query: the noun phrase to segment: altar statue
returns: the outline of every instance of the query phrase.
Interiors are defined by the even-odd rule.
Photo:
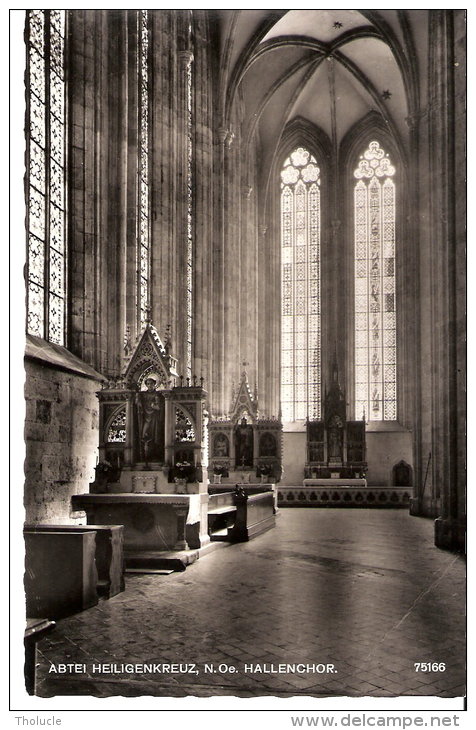
[[[336,428],[331,428],[328,432],[328,458],[342,458],[342,434],[340,430]]]
[[[213,456],[220,457],[227,457],[229,454],[229,444],[228,439],[225,434],[220,434],[220,433],[215,436],[213,443]]]
[[[162,462],[164,458],[164,403],[163,396],[157,390],[157,384],[155,378],[147,378],[145,382],[147,390],[137,394],[136,398],[138,419],[140,447],[140,456],[146,463],[151,461]]]
[[[235,448],[236,466],[246,467],[247,466],[253,466],[253,430],[251,425],[247,423],[246,417],[242,417],[240,424],[235,428]]]

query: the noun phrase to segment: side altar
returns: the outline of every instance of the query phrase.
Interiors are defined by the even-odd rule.
[[[215,484],[266,484],[271,485],[279,482],[282,472],[282,422],[276,418],[260,415],[257,388],[252,394],[246,373],[244,369],[237,392],[233,389],[229,413],[222,417],[211,418],[208,424],[209,436],[209,459],[211,480]]]
[[[339,383],[337,364],[333,362],[332,379],[329,390],[326,389],[323,405],[323,420],[308,420],[306,425],[307,445],[307,460],[305,465],[303,486],[356,486],[366,487],[365,477],[367,468],[366,455],[365,418],[360,421],[347,420],[347,411],[345,395]]]
[[[177,360],[172,356],[169,336],[162,342],[155,327],[148,321],[131,354],[126,358],[123,375],[105,383],[99,394],[99,461],[96,467],[96,477],[87,495],[76,495],[72,497],[73,510],[85,510],[89,524],[124,524],[124,551],[136,554],[142,551],[164,551],[203,547],[210,542],[207,529],[208,497],[207,487],[208,477],[205,462],[204,405],[207,395],[203,387],[203,378],[177,376]]]

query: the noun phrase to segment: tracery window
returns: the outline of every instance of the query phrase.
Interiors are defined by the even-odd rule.
[[[116,414],[111,421],[109,425],[107,439],[107,443],[125,443],[126,439],[126,408],[122,407]]]
[[[192,422],[182,410],[177,408],[176,413],[175,438],[176,442],[191,442],[195,441],[195,434]]]
[[[27,215],[28,223],[27,282],[27,332],[64,346],[65,338],[65,167],[65,79],[64,74],[65,10],[30,10],[27,17],[28,51],[28,126],[27,143],[28,165]]]
[[[367,420],[397,420],[396,375],[396,313],[395,290],[395,184],[393,180],[396,171],[389,158],[377,141],[372,141],[361,157],[353,178],[357,179],[354,189],[355,241],[355,401],[356,417],[360,418],[364,413]]]
[[[321,408],[321,333],[320,300],[320,171],[315,157],[307,150],[300,146],[285,160],[281,173],[281,356],[281,401],[282,417],[285,422],[310,417],[319,419]]]
[[[138,310],[140,324],[142,328],[147,321],[149,309],[150,251],[149,217],[150,203],[149,178],[149,66],[148,62],[149,48],[148,10],[138,10],[138,31],[139,47],[138,60],[139,96],[139,218],[138,245]]]

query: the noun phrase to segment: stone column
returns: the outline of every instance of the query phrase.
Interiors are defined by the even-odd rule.
[[[172,394],[169,392],[163,392],[165,402],[164,415],[165,425],[164,423],[165,449],[165,464],[171,466],[174,462],[174,437],[175,415],[175,409],[172,400]]]
[[[246,182],[241,186],[241,224],[240,228],[239,293],[239,362],[248,361],[248,377],[252,380],[256,380],[256,359],[254,355],[254,348],[253,336],[257,331],[255,320],[256,315],[255,290],[255,281],[257,269],[256,259],[253,263],[253,231],[252,227],[255,195],[252,185]]]
[[[193,328],[191,334],[191,352],[188,343],[188,319],[190,314],[193,322],[194,312],[194,296],[195,236],[193,214],[192,188],[189,188],[189,177],[191,173],[189,156],[192,152],[191,123],[189,110],[191,89],[190,85],[194,56],[186,38],[187,47],[178,52],[179,73],[177,95],[179,104],[178,113],[179,126],[177,134],[179,159],[178,160],[178,218],[177,223],[179,234],[179,246],[178,275],[179,287],[177,292],[180,301],[178,326],[179,336],[178,348],[180,367],[180,372],[192,375]],[[188,290],[189,258],[191,256],[191,279],[190,283],[191,295]]]
[[[151,147],[150,151],[151,201],[151,302],[152,306],[151,319],[161,335],[170,323],[173,354],[178,355],[177,344],[180,337],[176,327],[177,311],[181,304],[181,299],[178,293],[177,268],[178,242],[177,219],[176,215],[178,190],[177,185],[178,144],[175,133],[177,121],[177,84],[176,31],[177,15],[171,10],[150,10],[151,36],[151,73],[152,89],[150,129]]]
[[[258,276],[260,284],[258,291],[258,316],[257,320],[259,336],[258,339],[258,363],[262,363],[258,370],[258,390],[261,399],[261,403],[265,405],[265,410],[269,400],[269,395],[270,381],[268,368],[270,367],[270,350],[265,333],[269,331],[269,317],[272,312],[269,307],[267,292],[268,286],[268,227],[266,223],[261,221],[258,230],[259,239],[258,248]]]
[[[108,290],[108,372],[119,373],[122,367],[122,353],[120,349],[126,326],[127,253],[127,192],[128,170],[128,115],[129,111],[128,40],[128,13],[116,11],[111,17],[108,54],[108,76],[109,80],[108,101],[110,112],[108,179],[111,192],[108,210],[109,237],[107,241],[108,251],[107,260],[109,271],[108,281],[117,281],[117,289]],[[110,276],[114,271],[116,276]]]
[[[72,273],[69,282],[68,349],[103,373],[118,374],[122,356],[116,335],[120,319],[116,317],[121,297],[116,276],[111,276],[111,266],[115,274],[117,261],[112,255],[111,249],[116,249],[125,242],[120,232],[121,198],[118,194],[123,167],[119,160],[124,161],[122,127],[115,113],[119,98],[126,104],[125,86],[121,81],[127,66],[127,44],[125,34],[125,17],[122,11],[106,12],[90,10],[77,10],[68,13],[69,54],[68,59],[69,73],[74,82],[69,86],[68,113],[68,160],[69,174],[68,218],[69,222],[68,241],[69,267]],[[111,175],[110,162],[112,158],[116,167]],[[120,38],[121,49],[116,48]]]
[[[235,438],[234,427],[232,426],[229,431],[230,461],[230,470],[235,471],[236,469],[236,461],[235,442]]]
[[[135,435],[134,422],[134,394],[132,393],[128,395],[126,403],[126,440],[124,452],[124,466],[130,466],[133,462],[133,451]]]
[[[415,366],[412,366],[412,350],[406,364],[408,381],[417,383],[415,389],[408,394],[407,401],[413,397],[417,404],[414,418],[415,448],[415,493],[411,505],[411,514],[440,515],[435,524],[435,542],[439,547],[463,549],[465,523],[464,408],[465,398],[462,380],[464,376],[464,303],[459,295],[464,289],[464,214],[460,220],[455,211],[460,200],[464,209],[463,179],[461,172],[465,165],[463,147],[465,134],[464,101],[464,55],[464,49],[458,47],[458,38],[464,37],[464,11],[433,10],[429,12],[430,29],[428,98],[422,101],[422,107],[409,118],[413,152],[418,151],[417,183],[420,191],[414,207],[419,210],[418,247],[418,274],[407,281],[416,293],[414,299],[419,305],[419,320],[414,339],[419,343]],[[414,334],[410,325],[408,332]]]
[[[433,327],[432,338],[434,375],[432,389],[434,407],[432,462],[433,478],[440,486],[440,516],[435,525],[435,544],[440,547],[463,550],[465,538],[465,414],[464,372],[465,362],[464,337],[465,326],[464,303],[457,301],[464,292],[464,259],[465,239],[464,222],[463,205],[459,202],[464,195],[464,141],[465,137],[464,46],[465,25],[464,11],[434,10],[431,15],[430,76],[430,107],[429,122],[432,193],[432,278],[434,286],[432,302]]]
[[[211,42],[209,37],[207,11],[193,10],[193,42],[194,62],[193,85],[193,211],[195,256],[194,261],[193,343],[193,374],[204,378],[206,389],[210,388],[212,380],[212,339],[210,331],[210,323],[213,317],[212,284],[212,272],[213,268],[212,243],[214,239],[214,228],[215,208],[213,196],[213,97],[212,79],[210,74],[211,54]]]
[[[216,141],[216,162],[215,179],[217,183],[217,221],[216,238],[214,242],[212,254],[213,260],[212,284],[213,308],[213,371],[211,392],[212,396],[211,408],[213,416],[221,416],[225,414],[227,409],[224,391],[225,349],[224,318],[225,282],[224,259],[225,235],[225,214],[224,210],[225,190],[225,183],[227,167],[227,142],[230,131],[221,127],[217,130]]]
[[[333,217],[330,223],[330,228],[328,233],[329,243],[325,248],[321,245],[321,267],[325,257],[325,252],[329,253],[330,263],[330,269],[327,277],[321,275],[321,290],[323,294],[321,302],[321,328],[323,318],[326,318],[326,338],[322,337],[321,346],[321,391],[323,394],[326,384],[331,384],[332,376],[332,366],[335,355],[341,383],[345,388],[342,379],[346,369],[342,366],[345,361],[346,337],[347,328],[345,315],[345,300],[347,287],[342,283],[343,269],[341,252],[345,250],[342,238],[342,223],[339,218]],[[326,307],[322,306],[325,301]],[[335,187],[337,182],[333,181]]]
[[[224,404],[228,404],[230,400],[230,385],[237,376],[241,369],[240,352],[240,316],[242,272],[241,267],[241,233],[240,229],[241,187],[240,157],[241,151],[240,140],[233,131],[229,131],[225,144],[227,168],[225,179],[224,206],[225,237],[224,242],[224,369],[222,373],[223,392]]]
[[[248,372],[250,381],[257,383],[258,375],[258,305],[257,300],[260,277],[258,253],[258,242],[259,238],[257,216],[257,203],[258,197],[257,188],[256,173],[254,166],[253,149],[247,151],[249,159],[246,166],[244,183],[242,185],[242,227],[241,263],[242,277],[240,315],[240,363],[244,360],[249,361]]]
[[[138,114],[140,81],[138,59],[139,48],[138,39],[138,10],[128,10],[127,15],[127,78],[125,82],[127,86],[127,108],[124,112],[127,117],[127,128],[125,140],[127,147],[127,167],[125,173],[124,189],[125,205],[125,219],[124,223],[126,240],[123,265],[124,271],[125,303],[124,320],[122,324],[122,338],[117,341],[122,343],[127,326],[131,330],[133,341],[139,332],[138,328],[139,314],[138,275],[138,256],[140,241],[140,226],[139,222],[140,210],[138,172],[140,148],[139,121]],[[149,72],[149,89],[151,84]]]
[[[259,457],[259,437],[260,435],[256,425],[253,425],[253,466],[256,471],[258,463]]]

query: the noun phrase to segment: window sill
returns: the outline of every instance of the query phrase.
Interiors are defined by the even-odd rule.
[[[69,372],[98,381],[102,381],[106,379],[93,368],[85,363],[79,358],[60,345],[51,343],[39,337],[28,334],[26,336],[25,358],[38,361],[47,366]]]

